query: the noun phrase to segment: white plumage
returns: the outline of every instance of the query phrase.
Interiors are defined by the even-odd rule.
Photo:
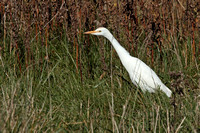
[[[162,90],[168,97],[170,97],[172,92],[171,91],[168,87],[165,86],[153,70],[142,61],[140,59],[130,56],[130,55],[118,42],[109,31],[109,30],[103,27],[100,27],[94,31],[89,31],[84,33],[86,34],[99,35],[101,35],[107,38],[111,43],[115,49],[123,65],[126,69],[127,70],[132,81],[136,86],[141,88],[143,92],[147,91],[151,93],[158,89]]]

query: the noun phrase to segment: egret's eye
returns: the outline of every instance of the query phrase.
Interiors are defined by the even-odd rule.
[[[100,32],[101,32],[101,30],[97,31]]]

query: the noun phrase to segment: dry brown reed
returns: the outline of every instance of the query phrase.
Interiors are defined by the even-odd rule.
[[[20,72],[25,68],[34,62],[34,59],[31,46],[35,42],[41,41],[37,45],[42,45],[46,50],[46,54],[40,56],[41,60],[48,59],[48,40],[54,35],[62,35],[65,31],[69,42],[75,45],[74,46],[73,52],[76,56],[77,71],[80,71],[81,67],[80,62],[80,56],[81,50],[79,47],[79,43],[83,37],[82,33],[86,30],[90,30],[100,26],[106,27],[112,30],[117,38],[122,38],[126,45],[124,45],[133,55],[137,55],[139,42],[141,41],[142,37],[141,35],[146,36],[152,32],[151,36],[148,39],[146,48],[148,56],[150,56],[152,65],[154,64],[155,50],[157,47],[161,53],[164,47],[171,48],[173,43],[176,48],[181,47],[185,47],[183,52],[185,56],[185,64],[188,65],[188,49],[191,49],[192,53],[191,60],[199,59],[198,55],[200,54],[200,44],[196,41],[199,37],[200,9],[200,2],[197,0],[175,0],[171,1],[165,0],[138,0],[134,1],[132,0],[114,1],[110,0],[104,1],[100,0],[96,1],[64,0],[49,0],[45,1],[35,0],[31,1],[19,0],[4,0],[0,2],[1,22],[1,40],[4,40],[1,44],[1,52],[5,53],[9,49],[9,54],[14,53],[17,59]],[[10,45],[6,45],[6,38],[9,38]],[[192,40],[190,44],[185,43],[188,39]],[[160,53],[160,55],[162,61],[162,55]]]

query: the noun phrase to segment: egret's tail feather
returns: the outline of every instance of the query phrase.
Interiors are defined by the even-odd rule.
[[[164,85],[163,86],[162,85],[160,89],[169,97],[171,97],[172,92],[169,88]]]

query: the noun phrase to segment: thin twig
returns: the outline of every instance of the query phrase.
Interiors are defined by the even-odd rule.
[[[121,118],[121,120],[119,126],[119,130],[121,127],[122,122],[123,124],[123,119],[125,115],[127,107],[128,104],[131,96],[131,93],[130,93],[125,103],[125,105],[123,105],[123,112]]]
[[[170,129],[169,118],[169,112],[167,108],[167,133],[170,133]]]
[[[180,1],[181,0],[177,0],[178,2],[185,11],[186,9],[185,8]]]
[[[113,132],[115,132],[115,129],[117,133],[119,133],[119,131],[117,127],[117,124],[114,118],[114,104],[113,93],[111,93],[112,99],[111,103],[112,101],[112,105],[109,103],[110,110],[112,122],[113,128]]]
[[[49,22],[46,23],[42,29],[43,30],[50,22],[54,20],[54,19],[58,14],[60,11],[58,11],[52,18]],[[41,29],[34,37],[31,41],[30,43],[32,43],[35,39],[41,32]],[[62,9],[64,4],[65,4],[65,1],[64,1],[61,6],[60,9],[61,10]]]
[[[156,133],[156,129],[158,120],[159,114],[159,106],[158,106],[156,118],[155,128],[154,129],[154,133]]]
[[[176,132],[174,133],[178,133],[179,129],[182,128],[182,125],[186,117],[183,118],[183,119],[176,130]]]

